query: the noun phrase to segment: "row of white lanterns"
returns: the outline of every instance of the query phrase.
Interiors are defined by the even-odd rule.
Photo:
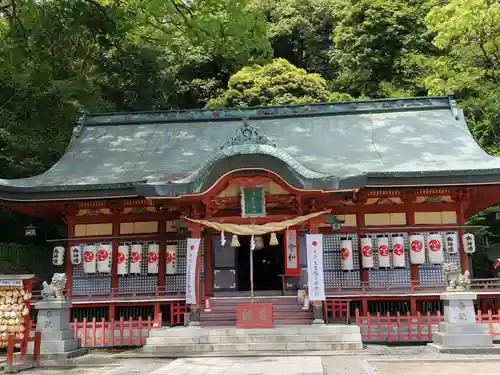
[[[143,259],[143,244],[121,245],[118,248],[117,261],[117,271],[118,275],[136,274],[141,274],[142,265],[143,261],[147,261],[147,273],[156,275],[159,271],[159,244],[148,244],[147,258]],[[112,261],[112,245],[108,244],[89,244],[82,247],[77,245],[70,247],[71,261],[72,265],[78,265],[83,263],[83,270],[85,274],[102,273],[110,273]],[[177,274],[177,245],[167,245],[165,254],[166,270],[166,274]],[[65,249],[61,246],[56,246],[53,250],[53,265],[61,266],[64,262],[64,257]]]
[[[406,266],[406,257],[405,240],[403,236],[398,234],[392,236],[391,244],[387,235],[378,235],[376,239],[376,246],[374,250],[373,238],[369,236],[362,236],[360,239],[361,267],[369,269],[374,267],[374,252],[378,254],[378,264],[380,268],[387,268],[391,267],[391,253],[392,255],[392,266],[396,268],[402,268]],[[415,234],[408,236],[409,252],[411,264],[424,264],[426,261],[426,248],[427,250],[427,257],[430,264],[443,264],[445,251],[451,254],[458,254],[458,234],[453,232],[445,234],[443,244],[443,236],[439,233],[429,233],[426,238],[423,234]],[[346,238],[341,239],[341,262],[343,270],[354,270],[354,259],[352,239]],[[474,235],[470,233],[465,233],[462,237],[464,248],[464,252],[470,254],[475,252],[475,246]]]

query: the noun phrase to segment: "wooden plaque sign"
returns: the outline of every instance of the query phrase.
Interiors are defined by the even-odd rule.
[[[273,308],[272,304],[266,303],[249,303],[247,304],[243,304],[237,305],[237,321],[236,328],[273,328]]]
[[[241,212],[243,218],[249,218],[266,217],[265,191],[263,186],[258,186],[253,188],[241,187]]]

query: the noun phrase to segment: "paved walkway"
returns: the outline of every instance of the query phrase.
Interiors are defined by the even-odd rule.
[[[453,375],[461,374],[474,375],[500,375],[500,356],[485,356],[471,355],[467,356],[435,355],[419,348],[393,348],[387,350],[387,355],[375,355],[369,350],[358,355],[346,356],[323,356],[265,357],[227,358],[212,357],[198,358],[184,358],[175,360],[136,358],[119,359],[111,355],[95,354],[88,355],[80,360],[77,367],[69,368],[44,368],[27,371],[26,375],[166,375],[170,374],[181,375],[298,375]]]

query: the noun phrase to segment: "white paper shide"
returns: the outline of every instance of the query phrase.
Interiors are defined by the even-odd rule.
[[[306,237],[307,261],[308,279],[308,292],[310,301],[325,301],[324,269],[323,262],[323,239],[321,234],[307,234]]]
[[[440,264],[444,263],[444,256],[442,238],[441,234],[437,233],[431,233],[427,235],[427,247],[429,263],[434,264]]]
[[[361,251],[362,259],[362,266],[365,268],[373,268],[374,266],[372,241],[371,237],[361,237],[360,242]]]
[[[405,244],[404,237],[400,235],[396,235],[392,237],[392,243],[393,263],[394,267],[401,268],[405,267],[406,265],[405,250]]]
[[[186,304],[191,305],[197,304],[196,291],[196,268],[198,256],[199,248],[201,240],[200,238],[188,238],[187,242],[186,257]]]
[[[410,252],[410,262],[413,264],[425,264],[425,257],[424,236],[422,235],[418,234],[409,236]]]
[[[340,252],[341,256],[342,268],[345,271],[350,271],[354,269],[354,264],[352,240],[347,238],[342,238],[341,241],[341,247]]]

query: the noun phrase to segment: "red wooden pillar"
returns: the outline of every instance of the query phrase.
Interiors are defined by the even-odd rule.
[[[166,253],[165,255],[166,249],[166,219],[162,218],[159,222],[159,273],[157,279],[158,293],[164,293],[166,289]]]
[[[114,239],[112,241],[112,252],[111,275],[111,294],[116,295],[118,291],[118,276],[117,269],[118,261],[117,263],[118,257],[118,249],[120,241],[117,239],[120,234],[120,218],[116,212],[113,219],[113,226],[112,235]]]
[[[115,316],[116,308],[115,304],[111,303],[109,306],[108,313],[108,320],[111,321],[115,319]]]
[[[68,297],[70,297],[72,293],[73,284],[72,279],[72,272],[71,253],[70,249],[74,242],[70,240],[67,244],[66,251],[66,272],[67,282],[66,286],[67,292]],[[74,216],[66,216],[66,220],[68,228],[67,233],[68,231],[68,238],[74,238],[75,223]]]
[[[465,228],[458,228],[458,232],[460,252],[460,260],[462,272],[469,271],[469,260],[468,255],[465,251],[465,247],[463,241],[463,235],[465,232]],[[457,205],[457,225],[465,225],[464,206],[464,202],[460,201]]]
[[[205,263],[204,261],[205,268],[204,272],[205,278],[204,276],[205,284],[205,295],[211,296],[213,291],[213,272],[212,268],[213,264],[213,254],[212,233],[205,233],[202,240],[204,241]]]
[[[410,297],[410,312],[412,316],[416,316],[417,314],[417,302],[415,297]]]
[[[358,238],[358,245],[360,244],[360,240],[363,233],[360,229],[361,227],[365,227],[365,215],[362,209],[362,205],[358,205],[356,215],[357,232]],[[368,285],[369,279],[369,274],[367,269],[363,268],[361,260],[362,259],[361,250],[361,246],[359,246],[359,250],[358,255],[360,267],[360,279],[363,288]]]

